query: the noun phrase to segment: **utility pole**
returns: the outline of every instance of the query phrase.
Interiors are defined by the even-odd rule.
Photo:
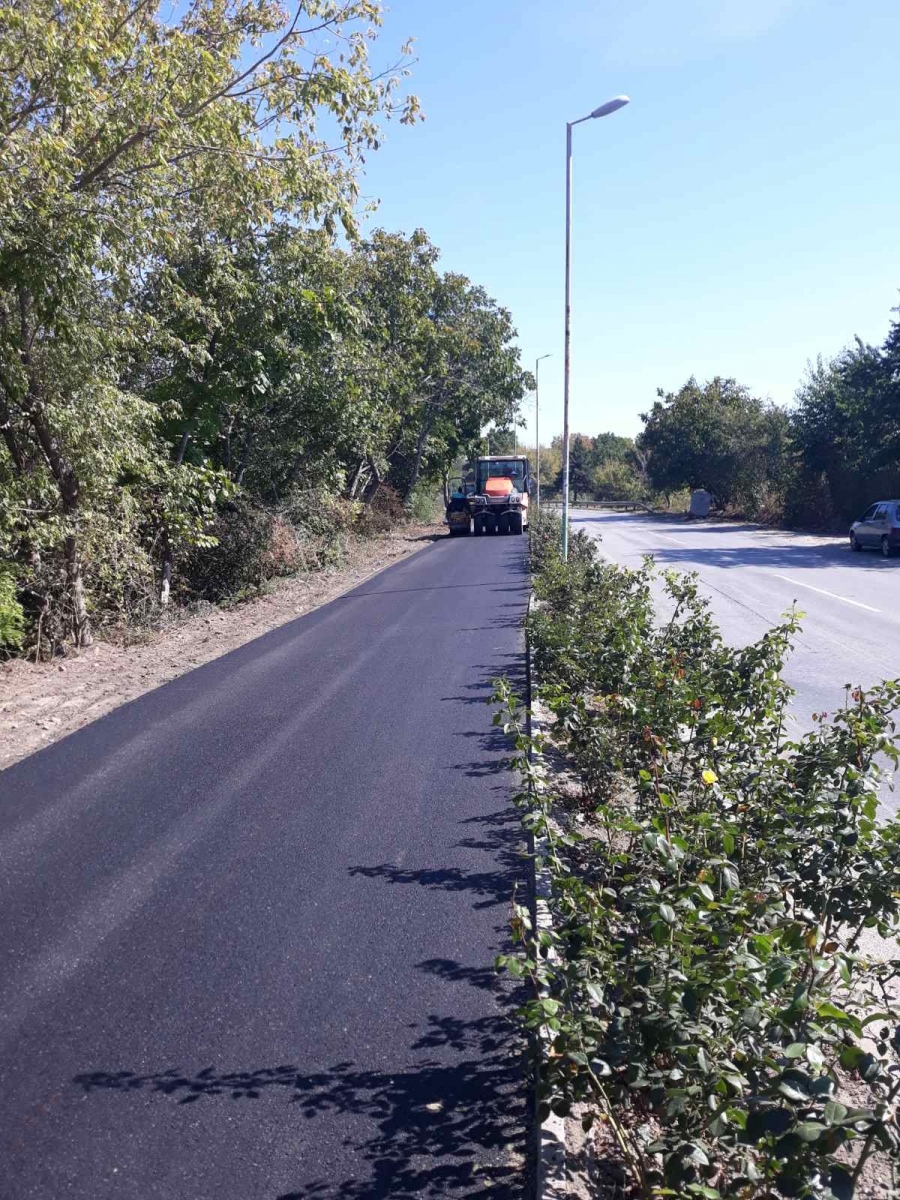
[[[536,465],[536,507],[540,509],[540,447],[539,424],[539,363],[552,355],[546,354],[535,359],[535,443]]]
[[[565,231],[565,325],[564,348],[564,393],[562,482],[563,486],[562,505],[562,543],[561,548],[563,561],[567,561],[568,550],[569,496],[569,472],[570,458],[569,435],[570,347],[571,315],[571,237],[572,215],[572,131],[575,125],[611,114],[629,103],[629,97],[621,95],[593,110],[590,114],[566,125],[566,192]]]

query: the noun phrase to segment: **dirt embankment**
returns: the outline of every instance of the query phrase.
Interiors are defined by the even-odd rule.
[[[192,616],[174,616],[171,625],[149,635],[138,644],[127,647],[101,640],[83,653],[38,664],[15,660],[0,666],[0,770],[107,713],[113,709],[324,604],[363,582],[369,576],[421,549],[443,534],[441,525],[408,526],[383,536],[355,542],[341,565],[333,570],[278,580],[267,594],[228,609],[210,607]]]

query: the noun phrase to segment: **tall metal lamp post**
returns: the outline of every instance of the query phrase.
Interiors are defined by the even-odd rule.
[[[536,465],[536,495],[535,500],[537,509],[540,509],[540,448],[539,425],[539,362],[553,355],[547,354],[536,358],[535,363],[535,443]]]
[[[571,204],[572,182],[572,131],[575,125],[609,115],[628,104],[629,97],[621,95],[600,106],[584,117],[567,124],[566,175],[566,227],[565,250],[565,330],[564,353],[564,406],[562,488],[563,493],[562,530],[562,557],[566,562],[568,554],[569,498],[569,402],[570,380],[570,335],[571,313],[570,288],[571,284]]]

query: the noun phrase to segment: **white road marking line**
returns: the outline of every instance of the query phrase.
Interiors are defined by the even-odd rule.
[[[692,543],[676,537],[672,535],[658,534],[657,536],[662,539],[674,542],[680,545],[697,548],[695,543]]]
[[[864,609],[873,613],[879,613],[881,610],[860,602],[836,594],[803,582],[778,574],[774,576],[788,582],[795,586],[805,587],[818,593],[854,606]]]
[[[799,587],[803,587],[834,599],[863,609],[875,613],[880,613],[881,610],[860,602],[831,592],[777,573],[772,572],[776,577]],[[695,549],[703,549],[694,542],[689,542],[675,536],[656,532],[656,537]],[[744,607],[750,607],[723,591],[721,594]],[[638,552],[630,551],[635,557],[639,552],[642,558],[647,551],[642,550]],[[753,609],[749,609],[762,619],[767,619]],[[706,586],[713,587],[706,579],[701,576]],[[730,547],[739,551],[746,547]],[[817,556],[826,560],[827,556],[821,554]],[[716,588],[712,590],[722,590]]]

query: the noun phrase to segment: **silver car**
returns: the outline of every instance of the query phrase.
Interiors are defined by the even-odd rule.
[[[900,500],[878,501],[870,507],[861,518],[852,524],[849,535],[851,549],[857,551],[867,548],[880,549],[884,557],[890,557],[895,551],[900,550]]]

